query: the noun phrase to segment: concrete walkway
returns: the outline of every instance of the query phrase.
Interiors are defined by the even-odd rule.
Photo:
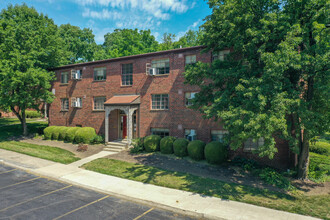
[[[8,165],[14,166],[45,176],[58,179],[62,181],[99,191],[136,201],[140,201],[164,208],[179,211],[199,217],[214,219],[235,219],[246,220],[250,219],[257,220],[273,219],[286,220],[298,220],[317,219],[310,217],[261,207],[243,203],[205,196],[193,193],[157,186],[106,175],[78,168],[79,164],[78,162],[68,165],[50,162],[47,164],[41,159],[3,150],[0,149],[0,158]],[[98,156],[94,155],[96,157],[104,155],[101,151]],[[26,160],[29,163],[25,164]]]

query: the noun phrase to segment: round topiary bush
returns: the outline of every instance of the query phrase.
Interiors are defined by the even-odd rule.
[[[204,153],[205,143],[202,141],[198,140],[194,140],[189,143],[187,147],[188,154],[192,159],[196,160],[200,160],[204,159]]]
[[[52,137],[52,133],[54,128],[56,128],[56,126],[49,126],[51,127],[46,127],[43,132],[44,132],[44,138],[47,139],[51,139]]]
[[[204,151],[205,157],[208,163],[213,164],[220,164],[226,161],[228,153],[227,148],[227,146],[223,143],[217,141],[213,141],[213,142],[208,143],[205,147]]]
[[[52,131],[52,139],[54,140],[58,140],[59,138],[60,130],[64,127],[62,126],[55,126],[55,127]]]
[[[160,143],[161,137],[157,135],[151,135],[146,137],[145,137],[144,141],[144,145],[146,152],[152,152],[159,151],[160,147]]]
[[[174,141],[173,146],[174,154],[179,157],[183,157],[188,155],[187,148],[187,147],[189,143],[189,141],[187,139],[183,138],[179,138]]]
[[[58,140],[65,140],[66,135],[66,131],[70,128],[68,127],[63,127],[65,126],[59,128],[59,135]]]
[[[92,142],[96,135],[95,129],[91,127],[84,127],[76,131],[75,136],[75,141],[78,143],[83,143],[88,144]]]
[[[73,142],[75,138],[75,133],[80,129],[82,128],[80,127],[69,127],[66,132],[65,135],[65,140],[69,142]]]
[[[175,137],[168,136],[163,138],[162,138],[160,142],[160,149],[161,153],[166,154],[173,154],[173,144],[176,139]]]

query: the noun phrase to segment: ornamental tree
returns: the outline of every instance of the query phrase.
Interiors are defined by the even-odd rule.
[[[50,103],[53,99],[53,94],[49,91],[50,87],[50,81],[54,79],[54,74],[47,70],[52,67],[58,66],[61,62],[63,52],[61,49],[61,39],[58,34],[58,30],[52,19],[50,19],[46,16],[37,12],[34,8],[30,8],[24,4],[22,5],[9,5],[7,9],[3,9],[0,14],[0,108],[13,111],[20,121],[23,129],[23,135],[27,135],[27,130],[25,114],[26,109],[31,108],[37,109],[42,102]]]
[[[305,0],[301,1],[287,0],[252,0],[248,1],[232,0],[209,0],[208,3],[213,13],[206,18],[206,23],[200,28],[203,32],[201,41],[206,47],[205,51],[211,51],[215,53],[227,49],[231,51],[223,60],[215,60],[211,65],[199,62],[194,66],[190,66],[186,69],[185,76],[186,82],[200,87],[201,91],[195,96],[193,108],[198,109],[208,117],[214,117],[220,120],[228,132],[227,140],[233,150],[240,148],[247,139],[252,138],[255,142],[260,138],[264,138],[264,145],[259,147],[256,151],[261,157],[266,156],[272,159],[277,150],[275,144],[274,135],[288,140],[292,151],[298,154],[298,178],[307,179],[309,158],[309,143],[310,139],[329,130],[329,96],[330,92],[329,55],[329,31],[326,27],[330,23],[328,15],[329,2],[325,0]]]

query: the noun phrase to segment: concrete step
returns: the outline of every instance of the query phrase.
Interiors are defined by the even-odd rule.
[[[109,142],[108,141],[107,146],[117,146],[122,147],[120,146],[126,147],[127,145],[127,143],[119,142]]]
[[[118,149],[122,150],[126,148],[126,146],[117,146],[109,145],[104,148]]]

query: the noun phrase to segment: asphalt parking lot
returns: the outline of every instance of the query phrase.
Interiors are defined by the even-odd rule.
[[[143,220],[152,219],[192,219],[192,218],[168,211],[140,204],[105,194],[85,189],[80,187],[57,181],[52,180],[26,172],[22,170],[7,166],[0,163],[0,219],[39,219],[94,219],[139,219]]]

